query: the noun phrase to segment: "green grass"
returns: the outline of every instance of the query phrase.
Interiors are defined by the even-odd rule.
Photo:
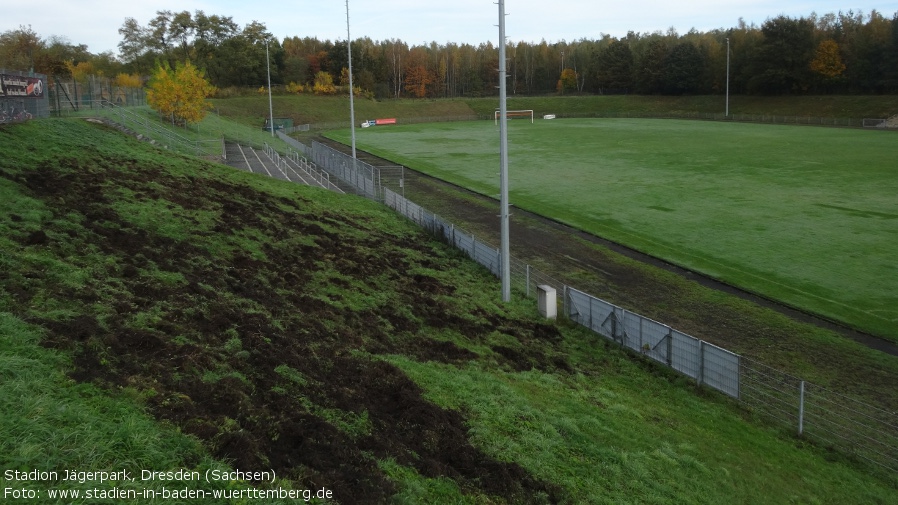
[[[892,175],[896,153],[893,132],[670,120],[595,120],[513,121],[509,130],[511,203],[744,288],[898,342],[898,299],[892,282],[898,274],[892,256],[898,244],[898,183]],[[490,121],[373,128],[357,132],[358,147],[489,196],[498,195],[497,129]],[[329,136],[345,142],[349,133],[340,130]]]
[[[388,357],[425,388],[428,398],[441,405],[468,413],[473,439],[503,460],[517,462],[536,476],[562,486],[572,504],[671,504],[736,502],[749,504],[782,503],[884,503],[892,499],[889,493],[880,494],[862,483],[847,483],[824,476],[832,465],[818,459],[823,455],[815,450],[799,451],[781,445],[775,432],[756,426],[744,425],[738,414],[706,398],[699,398],[679,385],[651,375],[615,353],[597,355],[592,347],[579,348],[586,362],[576,365],[580,372],[569,376],[536,371],[498,373],[477,363],[460,368],[431,363],[418,363],[403,357]],[[779,461],[770,466],[768,458]]]
[[[133,477],[143,469],[188,468],[203,472],[207,469],[228,469],[225,465],[210,458],[197,440],[180,433],[173,426],[159,423],[148,416],[134,401],[137,392],[131,389],[110,395],[90,385],[77,383],[65,375],[72,365],[66,355],[40,347],[41,329],[25,323],[8,312],[0,312],[0,407],[4,414],[0,419],[0,487],[18,490],[25,489],[38,493],[39,503],[86,503],[78,500],[51,500],[47,491],[53,487],[38,481],[6,479],[6,471],[56,471],[61,476],[64,471],[118,471],[127,468]],[[137,481],[119,480],[98,486],[94,478],[81,482],[68,482],[57,488],[84,492],[97,489],[107,491],[112,487],[137,492],[148,489],[160,492],[164,484],[157,482],[144,483],[137,476]],[[10,494],[3,503],[27,503],[29,500],[13,500]],[[144,503],[138,499],[116,501],[120,503]],[[190,500],[175,500],[171,503],[194,503]],[[113,503],[112,499],[88,503]],[[172,481],[169,486],[185,483]]]
[[[225,468],[227,463],[211,456],[225,441],[252,441],[231,454],[237,458],[262,452],[258,470],[280,463],[290,474],[285,485],[327,487],[338,494],[381,478],[389,484],[383,503],[541,503],[550,491],[561,503],[895,503],[898,492],[894,476],[875,476],[869,468],[762,425],[729,400],[619,350],[580,328],[540,321],[529,299],[499,304],[497,282],[486,271],[374,202],[294,185],[159,151],[98,125],[72,120],[49,120],[1,128],[0,154],[9,162],[0,168],[0,415],[0,470],[157,470]],[[527,481],[545,484],[531,496],[491,493],[488,478],[442,455],[483,454],[478,467],[512,486]],[[293,462],[274,463],[275,448],[291,445]],[[68,323],[78,318],[97,323],[84,335]],[[53,484],[30,482],[24,486],[45,493]],[[30,233],[45,231],[47,241],[30,241]],[[351,371],[372,372],[359,380]],[[416,453],[402,443],[420,443]],[[345,467],[366,470],[343,475]],[[217,485],[240,489],[242,482]],[[135,332],[147,340],[127,340]]]

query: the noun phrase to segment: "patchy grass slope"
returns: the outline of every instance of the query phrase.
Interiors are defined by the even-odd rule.
[[[163,470],[229,465],[244,470],[276,470],[284,487],[332,489],[339,503],[723,503],[894,503],[896,483],[869,476],[865,469],[746,421],[735,407],[712,393],[695,394],[689,382],[605,346],[578,329],[540,322],[527,302],[499,305],[497,283],[482,269],[372,202],[276,181],[187,158],[170,156],[99,125],[73,120],[46,120],[0,128],[0,324],[5,338],[0,355],[0,407],[10,413],[29,400],[25,413],[0,417],[0,467],[4,469]],[[70,405],[83,415],[60,416],[56,405]],[[52,484],[27,483],[42,492]],[[126,418],[127,433],[113,430]]]

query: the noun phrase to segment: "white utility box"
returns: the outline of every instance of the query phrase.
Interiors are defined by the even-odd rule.
[[[557,300],[556,289],[548,285],[537,285],[538,297],[538,305],[540,313],[542,316],[548,319],[556,319],[557,315]]]

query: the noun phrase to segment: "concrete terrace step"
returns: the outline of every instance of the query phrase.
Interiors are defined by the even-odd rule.
[[[227,164],[235,168],[252,172],[286,181],[328,189],[339,192],[344,192],[334,184],[319,175],[317,178],[295,161],[286,157],[277,156],[279,163],[271,158],[264,150],[257,149],[232,142],[226,142],[225,147],[227,158]]]

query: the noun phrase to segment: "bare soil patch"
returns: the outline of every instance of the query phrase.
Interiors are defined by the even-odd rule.
[[[449,329],[476,341],[501,330],[524,342],[558,336],[556,328],[545,325],[526,327],[501,317],[463,318],[439,296],[453,293],[458,287],[427,275],[407,276],[413,267],[444,268],[465,260],[436,253],[437,243],[423,239],[405,243],[337,213],[307,213],[303,200],[276,198],[248,187],[212,178],[187,179],[170,175],[163,167],[148,165],[119,170],[124,160],[86,161],[63,157],[58,163],[19,173],[0,172],[46,204],[59,219],[47,222],[42,230],[17,235],[23,248],[45,248],[105,274],[76,289],[35,274],[30,280],[18,275],[0,276],[0,282],[25,308],[35,295],[78,303],[79,316],[58,320],[19,314],[46,329],[44,345],[69,351],[74,355],[73,378],[112,389],[129,388],[144,397],[152,413],[205,441],[213,454],[242,469],[272,469],[306,487],[333,489],[340,504],[385,503],[398,489],[377,464],[386,458],[414,468],[423,476],[453,478],[465,492],[491,496],[500,503],[558,502],[559,490],[535,478],[514,462],[498,461],[469,443],[464,415],[435,406],[400,369],[376,358],[376,354],[406,354],[423,361],[463,364],[479,356],[452,343],[426,337]],[[180,241],[134,225],[115,205],[124,189],[136,200],[162,204],[179,213],[189,209],[219,212],[212,231],[198,222],[193,236]],[[354,310],[302,289],[311,277],[321,271],[333,271],[362,283],[374,276],[391,280],[391,306],[402,305],[409,309],[402,314],[388,307]],[[566,366],[563,359],[538,350],[518,355],[504,355],[510,369]],[[234,237],[235,252],[214,257],[199,244],[209,232]],[[247,229],[260,235],[265,260],[237,247]],[[66,253],[74,248],[109,258],[103,267]],[[306,246],[282,245],[280,238],[306,236]],[[82,229],[62,224],[62,216],[82,222]],[[176,274],[178,282],[166,282],[159,273]],[[95,304],[107,304],[107,311],[94,311]]]

